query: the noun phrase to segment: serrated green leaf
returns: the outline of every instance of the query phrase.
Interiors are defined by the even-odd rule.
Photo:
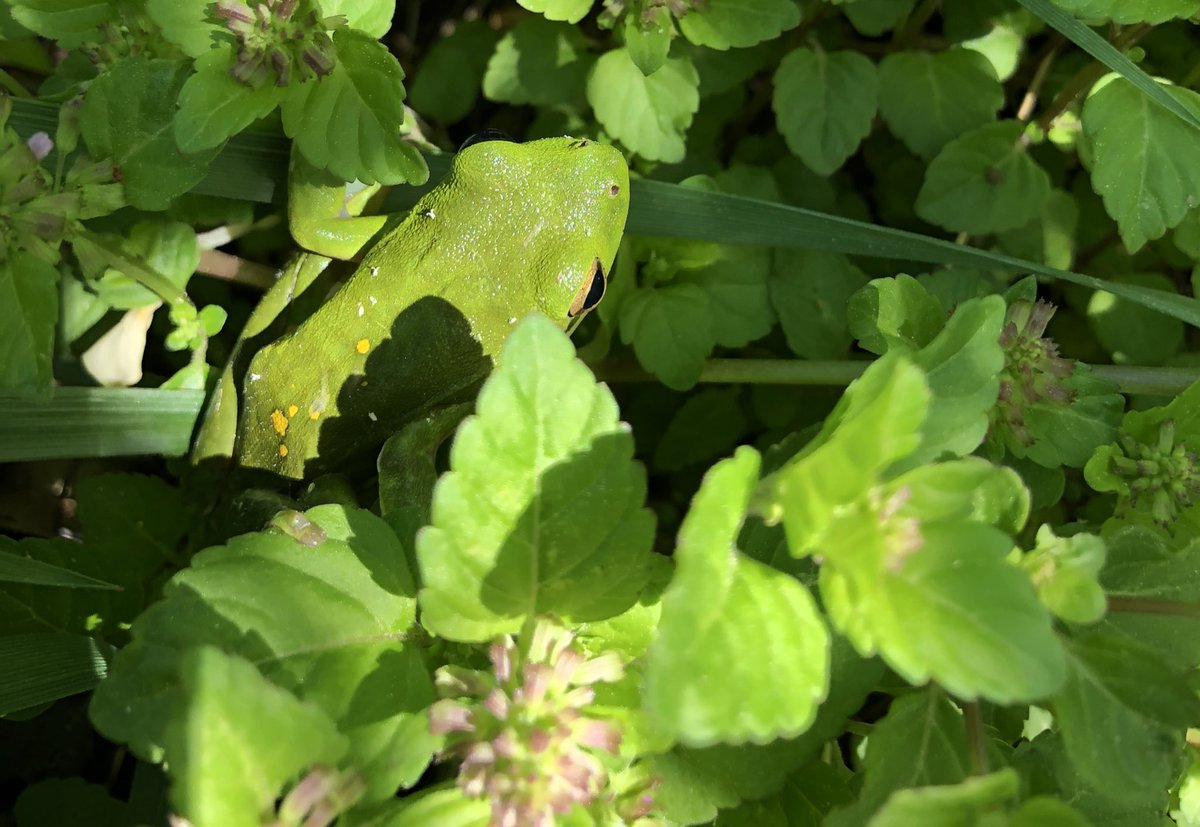
[[[972,49],[952,48],[941,52],[907,51],[891,53],[881,61],[879,68],[879,111],[890,130],[914,152],[930,160],[950,141],[971,130],[991,122],[1004,102],[1004,91],[986,59]]]
[[[835,811],[825,822],[826,827],[860,827],[896,790],[961,783],[968,775],[967,741],[961,713],[938,688],[930,688],[903,695],[894,700],[885,717],[873,728],[863,761],[864,781],[859,799],[850,807]]]
[[[70,48],[98,38],[98,30],[101,25],[111,20],[117,13],[117,8],[106,0],[11,0],[13,18],[28,29],[44,37],[57,41],[61,47]]]
[[[262,813],[272,810],[285,782],[318,765],[334,766],[346,751],[348,742],[321,708],[302,701],[264,678],[251,662],[224,653],[215,647],[205,646],[187,651],[181,658],[181,715],[166,732],[167,750],[171,758],[168,770],[173,780],[171,798],[175,811],[198,827],[256,827]]]
[[[175,142],[183,152],[196,153],[219,147],[231,136],[239,132],[251,123],[273,111],[287,93],[287,88],[268,84],[255,89],[240,83],[229,72],[234,60],[231,49],[227,47],[209,50],[195,61],[195,73],[188,77],[179,93],[179,109],[175,116],[173,130]]]
[[[532,11],[543,14],[547,19],[575,24],[585,16],[593,4],[593,0],[518,0],[521,6]]]
[[[778,250],[776,254],[769,281],[770,297],[789,346],[794,353],[806,359],[834,359],[844,357],[853,342],[847,325],[846,308],[850,297],[866,283],[866,276],[843,255],[814,251]]]
[[[208,15],[208,7],[212,4],[206,0],[145,0],[146,13],[157,24],[165,38],[179,47],[189,57],[197,58],[213,48],[214,36],[219,28]]]
[[[801,158],[807,166],[820,175],[828,175],[835,171],[852,155],[869,132],[876,113],[879,78],[874,64],[862,54],[850,51],[828,52],[801,47],[785,56],[774,74],[774,91],[772,102],[779,128],[790,150]]]
[[[209,164],[218,151],[217,145],[196,153],[179,152],[171,126],[176,114],[176,101],[190,73],[190,66],[184,61],[151,60],[136,54],[122,59],[103,73],[89,86],[81,113],[84,138],[90,153],[96,158],[110,158],[120,171],[126,197],[131,205],[144,210],[164,210],[173,198],[192,188],[207,174]]]
[[[788,778],[782,789],[768,798],[745,802],[736,808],[722,810],[713,824],[717,827],[820,827],[825,816],[836,806],[848,804],[854,799],[849,784],[839,771],[829,764],[814,760],[805,765]]]
[[[870,820],[867,827],[957,827],[961,825],[984,825],[983,817],[1003,803],[1016,797],[1020,787],[1018,775],[1009,767],[990,774],[966,779],[955,786],[936,786],[897,790]]]
[[[31,634],[0,636],[0,658],[6,666],[0,678],[0,715],[7,715],[91,690],[105,677],[107,670],[106,649],[88,636],[57,633],[35,633]]]
[[[1200,0],[1052,0],[1056,5],[1079,18],[1089,20],[1108,20],[1120,24],[1145,23],[1159,23],[1176,18],[1190,17],[1200,11]]]
[[[170,730],[184,720],[186,711],[181,662],[184,653],[207,645],[255,662],[267,681],[324,711],[348,738],[369,801],[392,798],[398,785],[413,783],[427,765],[437,744],[425,726],[423,711],[434,699],[432,681],[418,655],[403,640],[415,617],[415,588],[403,549],[387,524],[367,512],[327,505],[308,510],[307,517],[325,532],[326,541],[314,546],[273,531],[243,535],[199,554],[164,588],[163,599],[146,610],[132,626],[133,643],[121,650],[92,700],[91,717],[96,728],[148,760],[172,759]]]
[[[50,391],[55,328],[58,312],[58,271],[40,258],[24,251],[18,251],[5,260],[0,260],[0,390],[15,391],[23,395],[45,395]]]
[[[919,466],[888,482],[883,491],[902,491],[907,506],[913,514],[919,514],[923,520],[966,519],[994,526],[1010,535],[1015,535],[1024,528],[1030,512],[1029,496],[1019,475],[1011,469],[993,464],[978,457],[968,456],[956,460]]]
[[[916,203],[916,212],[924,219],[950,230],[979,234],[993,233],[1021,226],[1040,213],[1049,192],[1049,179],[1045,171],[1030,157],[1020,142],[1024,126],[1016,121],[1003,121],[974,129],[947,143],[930,165]]]
[[[1092,176],[1093,188],[1102,196],[1107,211],[1117,221],[1123,241],[1131,253],[1139,249],[1148,241],[1161,237],[1167,230],[1179,224],[1188,210],[1196,204],[1200,183],[1200,149],[1197,145],[1195,129],[1153,103],[1124,78],[1113,77],[1088,98],[1082,113],[1083,128],[1095,146]],[[1166,86],[1163,90],[1194,115],[1200,118],[1200,95],[1188,89]]]
[[[417,111],[444,124],[455,123],[468,115],[475,107],[484,73],[499,36],[497,32],[480,20],[459,22],[453,33],[437,41],[431,46],[421,62],[409,92],[408,101]]]
[[[433,523],[418,535],[417,550],[424,586],[421,593],[422,623],[439,635],[455,640],[480,641],[518,629],[530,615],[550,613],[575,620],[604,620],[630,607],[647,581],[653,518],[645,506],[644,472],[632,459],[633,442],[627,426],[618,422],[616,404],[611,395],[575,357],[569,339],[543,316],[531,315],[514,329],[499,357],[498,366],[479,394],[476,415],[460,426],[451,454],[451,471],[440,478],[433,497]],[[496,491],[506,491],[503,501],[495,500]]]
[[[998,340],[1005,316],[1005,302],[997,295],[961,303],[944,327],[930,343],[911,356],[914,363],[924,370],[932,396],[928,412],[921,429],[922,437],[920,446],[902,462],[903,467],[912,467],[945,455],[962,456],[974,450],[982,443],[987,433],[990,415],[999,391],[999,374],[1005,363],[1003,350]]]
[[[1068,676],[1065,686],[1053,698],[1054,715],[1061,729],[1066,749],[1082,777],[1115,802],[1131,805],[1156,801],[1172,782],[1182,748],[1184,728],[1200,714],[1195,694],[1180,677],[1148,651],[1130,640],[1101,633],[1067,641]]]
[[[658,288],[640,288],[628,295],[621,305],[619,323],[622,342],[632,345],[640,363],[669,387],[676,390],[687,390],[698,380],[705,360],[713,347],[712,314],[707,296],[701,288],[692,284],[674,284]]]
[[[364,33],[351,29],[338,29],[332,37],[339,57],[332,74],[289,90],[281,108],[285,133],[294,138],[297,146],[309,162],[346,180],[388,184],[408,183],[423,184],[429,176],[428,167],[416,147],[400,138],[404,122],[404,73],[397,60],[383,44]]]
[[[810,724],[828,688],[829,637],[813,598],[797,580],[738,553],[735,544],[752,493],[758,481],[759,456],[752,448],[741,448],[733,457],[714,466],[706,477],[681,528],[676,554],[676,572],[663,597],[663,607],[657,637],[648,654],[644,703],[650,718],[683,743],[699,747],[715,743],[763,742],[800,733]],[[789,692],[781,696],[774,687],[787,686]]]
[[[931,342],[945,324],[946,312],[936,297],[929,293],[921,283],[908,274],[900,274],[892,278],[874,279],[852,295],[846,305],[847,326],[851,334],[865,350],[881,355],[894,346],[906,350],[917,350]]]
[[[800,8],[790,0],[709,0],[702,6],[694,6],[679,19],[680,30],[690,43],[719,50],[747,47],[775,37],[799,24],[801,17]]]
[[[684,135],[699,107],[698,74],[688,58],[669,58],[654,75],[644,76],[624,47],[606,52],[597,62],[587,81],[587,97],[597,119],[607,132],[635,153],[647,159],[673,163],[683,160],[685,153]]]
[[[929,405],[930,393],[921,370],[902,357],[890,355],[874,362],[864,374],[849,386],[820,433],[798,455],[772,477],[774,505],[780,510],[792,555],[803,556],[821,545],[840,508],[863,498],[889,465],[911,452],[919,442],[919,429]]]
[[[520,21],[502,37],[488,61],[482,87],[484,95],[488,100],[543,106],[576,104],[582,102],[588,73],[594,61],[587,51],[587,45],[582,33],[577,27],[549,21],[540,17],[530,17]]]

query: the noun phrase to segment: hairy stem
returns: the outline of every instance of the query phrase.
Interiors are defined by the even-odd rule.
[[[982,776],[988,773],[988,761],[986,751],[986,736],[983,725],[980,707],[977,700],[964,704],[963,709],[968,746],[968,751],[972,775]]]
[[[1107,601],[1108,611],[1113,612],[1168,615],[1182,617],[1200,617],[1200,603],[1193,603],[1152,598],[1143,598],[1114,595],[1107,595]]]

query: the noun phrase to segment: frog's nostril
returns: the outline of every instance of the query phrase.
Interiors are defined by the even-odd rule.
[[[609,195],[615,197],[620,193],[620,186],[614,183],[610,185],[608,191]]]

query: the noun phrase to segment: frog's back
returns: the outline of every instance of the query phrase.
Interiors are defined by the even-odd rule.
[[[262,349],[248,366],[239,431],[241,463],[298,479],[340,464],[376,446],[405,424],[440,407],[471,400],[511,327],[527,313],[539,309],[565,327],[571,300],[591,267],[610,268],[625,218],[627,175],[623,159],[612,148],[571,138],[525,144],[479,144],[460,153],[449,176],[423,199],[397,228],[368,253],[350,280],[296,330]]]

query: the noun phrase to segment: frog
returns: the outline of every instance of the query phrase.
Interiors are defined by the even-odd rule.
[[[529,313],[541,313],[569,334],[602,299],[627,219],[630,171],[620,150],[591,139],[567,136],[517,142],[490,131],[472,136],[454,156],[448,174],[402,218],[367,213],[379,187],[347,184],[292,153],[288,182],[288,227],[303,251],[290,262],[250,316],[227,368],[215,384],[192,454],[193,464],[216,458],[287,481],[304,481],[377,452],[385,440],[415,423],[435,423],[439,435],[464,417],[511,331]],[[276,336],[280,320],[302,295],[311,294],[332,260],[356,261],[351,275],[308,316]]]

